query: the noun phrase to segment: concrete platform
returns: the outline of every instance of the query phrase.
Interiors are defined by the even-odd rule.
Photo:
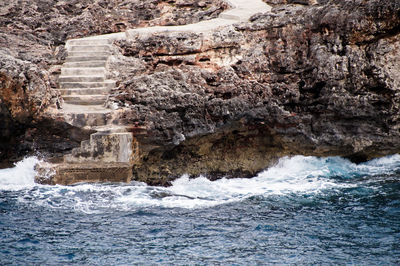
[[[62,185],[70,185],[85,182],[91,183],[96,182],[130,182],[132,179],[132,165],[129,163],[106,163],[102,164],[96,163],[56,164],[47,164],[43,163],[36,166],[37,176],[34,178],[37,183],[53,185],[59,184]]]

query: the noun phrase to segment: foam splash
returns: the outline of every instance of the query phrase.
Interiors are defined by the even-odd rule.
[[[394,155],[357,165],[352,163],[345,159],[337,157],[318,158],[301,156],[287,157],[281,158],[276,165],[264,171],[250,179],[222,179],[215,181],[211,181],[201,176],[195,179],[184,176],[174,181],[172,186],[168,188],[148,186],[142,183],[136,182],[129,184],[80,184],[73,186],[50,186],[38,185],[34,183],[34,166],[39,160],[34,157],[29,157],[20,162],[13,168],[0,170],[0,190],[27,190],[20,200],[34,202],[38,205],[47,206],[53,208],[67,208],[89,213],[94,212],[101,212],[108,209],[130,210],[140,207],[152,207],[157,206],[165,208],[191,208],[208,207],[242,200],[254,196],[284,195],[295,193],[304,193],[311,194],[322,193],[327,190],[358,186],[357,182],[353,182],[354,178],[365,176],[381,175],[400,170],[400,155]]]
[[[0,171],[0,190],[18,190],[31,188],[35,186],[34,178],[36,173],[34,167],[39,161],[37,157],[27,157],[19,162],[15,164],[14,168],[2,169]]]

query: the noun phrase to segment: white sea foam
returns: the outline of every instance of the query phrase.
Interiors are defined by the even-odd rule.
[[[215,181],[210,181],[204,177],[200,177],[193,179],[189,179],[188,176],[184,176],[174,181],[172,187],[168,188],[160,188],[156,195],[162,195],[158,198],[149,198],[149,193],[144,197],[140,196],[134,191],[117,199],[122,202],[133,204],[138,203],[148,205],[157,205],[165,207],[177,207],[190,208],[212,206],[241,200],[253,196],[257,196],[282,195],[294,193],[304,193],[311,194],[320,193],[325,190],[357,186],[353,183],[345,182],[348,179],[363,175],[385,173],[400,163],[400,155],[395,155],[376,160],[363,164],[357,165],[345,159],[337,157],[320,158],[300,156],[288,157],[283,158],[274,166],[262,172],[253,178],[249,179],[222,179]]]
[[[39,160],[34,157],[29,157],[20,162],[13,168],[0,170],[0,190],[26,190],[25,194],[19,199],[23,201],[36,202],[36,204],[53,208],[67,208],[85,212],[98,212],[107,209],[131,210],[132,208],[158,206],[167,208],[174,207],[188,208],[207,207],[238,201],[254,196],[282,195],[296,193],[302,193],[313,194],[337,188],[356,186],[357,184],[347,181],[363,175],[370,175],[383,174],[400,168],[400,155],[394,155],[357,165],[338,157],[321,158],[298,156],[283,158],[274,166],[249,179],[222,179],[215,181],[210,181],[204,177],[199,177],[194,179],[184,176],[174,181],[172,186],[167,188],[149,186],[135,181],[130,184],[80,184],[73,186],[39,186],[34,183],[34,166]]]
[[[35,186],[34,180],[35,174],[34,166],[40,161],[35,157],[28,157],[15,164],[14,168],[2,169],[0,171],[0,190],[17,190],[29,188]]]

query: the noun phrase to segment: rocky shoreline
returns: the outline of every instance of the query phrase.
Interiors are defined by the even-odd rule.
[[[188,33],[176,35],[172,34],[150,35],[132,40],[121,40],[114,43],[119,52],[109,66],[111,77],[119,83],[108,98],[108,105],[119,110],[119,120],[136,129],[133,133],[139,144],[139,157],[133,168],[133,179],[156,185],[168,185],[170,181],[185,173],[194,176],[205,174],[211,179],[222,177],[250,177],[274,163],[280,157],[289,155],[342,156],[357,162],[399,152],[400,148],[399,94],[400,76],[400,2],[374,1],[266,1],[276,5],[270,12],[253,16],[249,22],[238,23],[206,37]],[[3,161],[10,156],[16,158],[33,151],[63,155],[78,145],[90,133],[46,116],[46,108],[55,102],[58,96],[50,86],[56,86],[57,71],[50,66],[63,62],[62,45],[53,48],[46,62],[30,60],[42,50],[36,48],[33,54],[1,50],[2,54],[0,61],[2,86],[0,94],[1,126],[0,157]],[[3,31],[1,40],[11,43],[13,39]],[[6,57],[7,52],[14,58]]]
[[[99,1],[75,0],[64,2],[54,0],[38,1],[19,1],[14,0],[0,3],[0,126],[0,166],[9,167],[15,162],[30,154],[36,154],[47,158],[54,157],[61,157],[79,145],[81,141],[89,137],[89,132],[57,120],[47,114],[46,108],[55,104],[61,99],[57,89],[61,66],[67,57],[65,46],[67,39],[117,32],[130,28],[159,25],[174,25],[185,24],[213,18],[228,7],[222,0],[214,1],[209,0],[201,1],[165,1],[159,0],[131,1],[125,0],[111,1],[97,0]]]

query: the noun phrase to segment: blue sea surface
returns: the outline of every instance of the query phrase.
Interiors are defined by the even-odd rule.
[[[0,170],[0,265],[133,265],[175,264],[180,265],[240,265],[305,264],[400,265],[400,154],[357,165],[338,157],[321,158],[298,156],[281,159],[278,164],[250,179],[223,179],[212,182],[202,177],[190,180],[186,175],[180,178],[169,188],[152,187],[138,182],[127,184],[80,184],[73,186],[54,186],[38,185],[33,182],[35,158],[31,157],[19,162],[14,168]]]

